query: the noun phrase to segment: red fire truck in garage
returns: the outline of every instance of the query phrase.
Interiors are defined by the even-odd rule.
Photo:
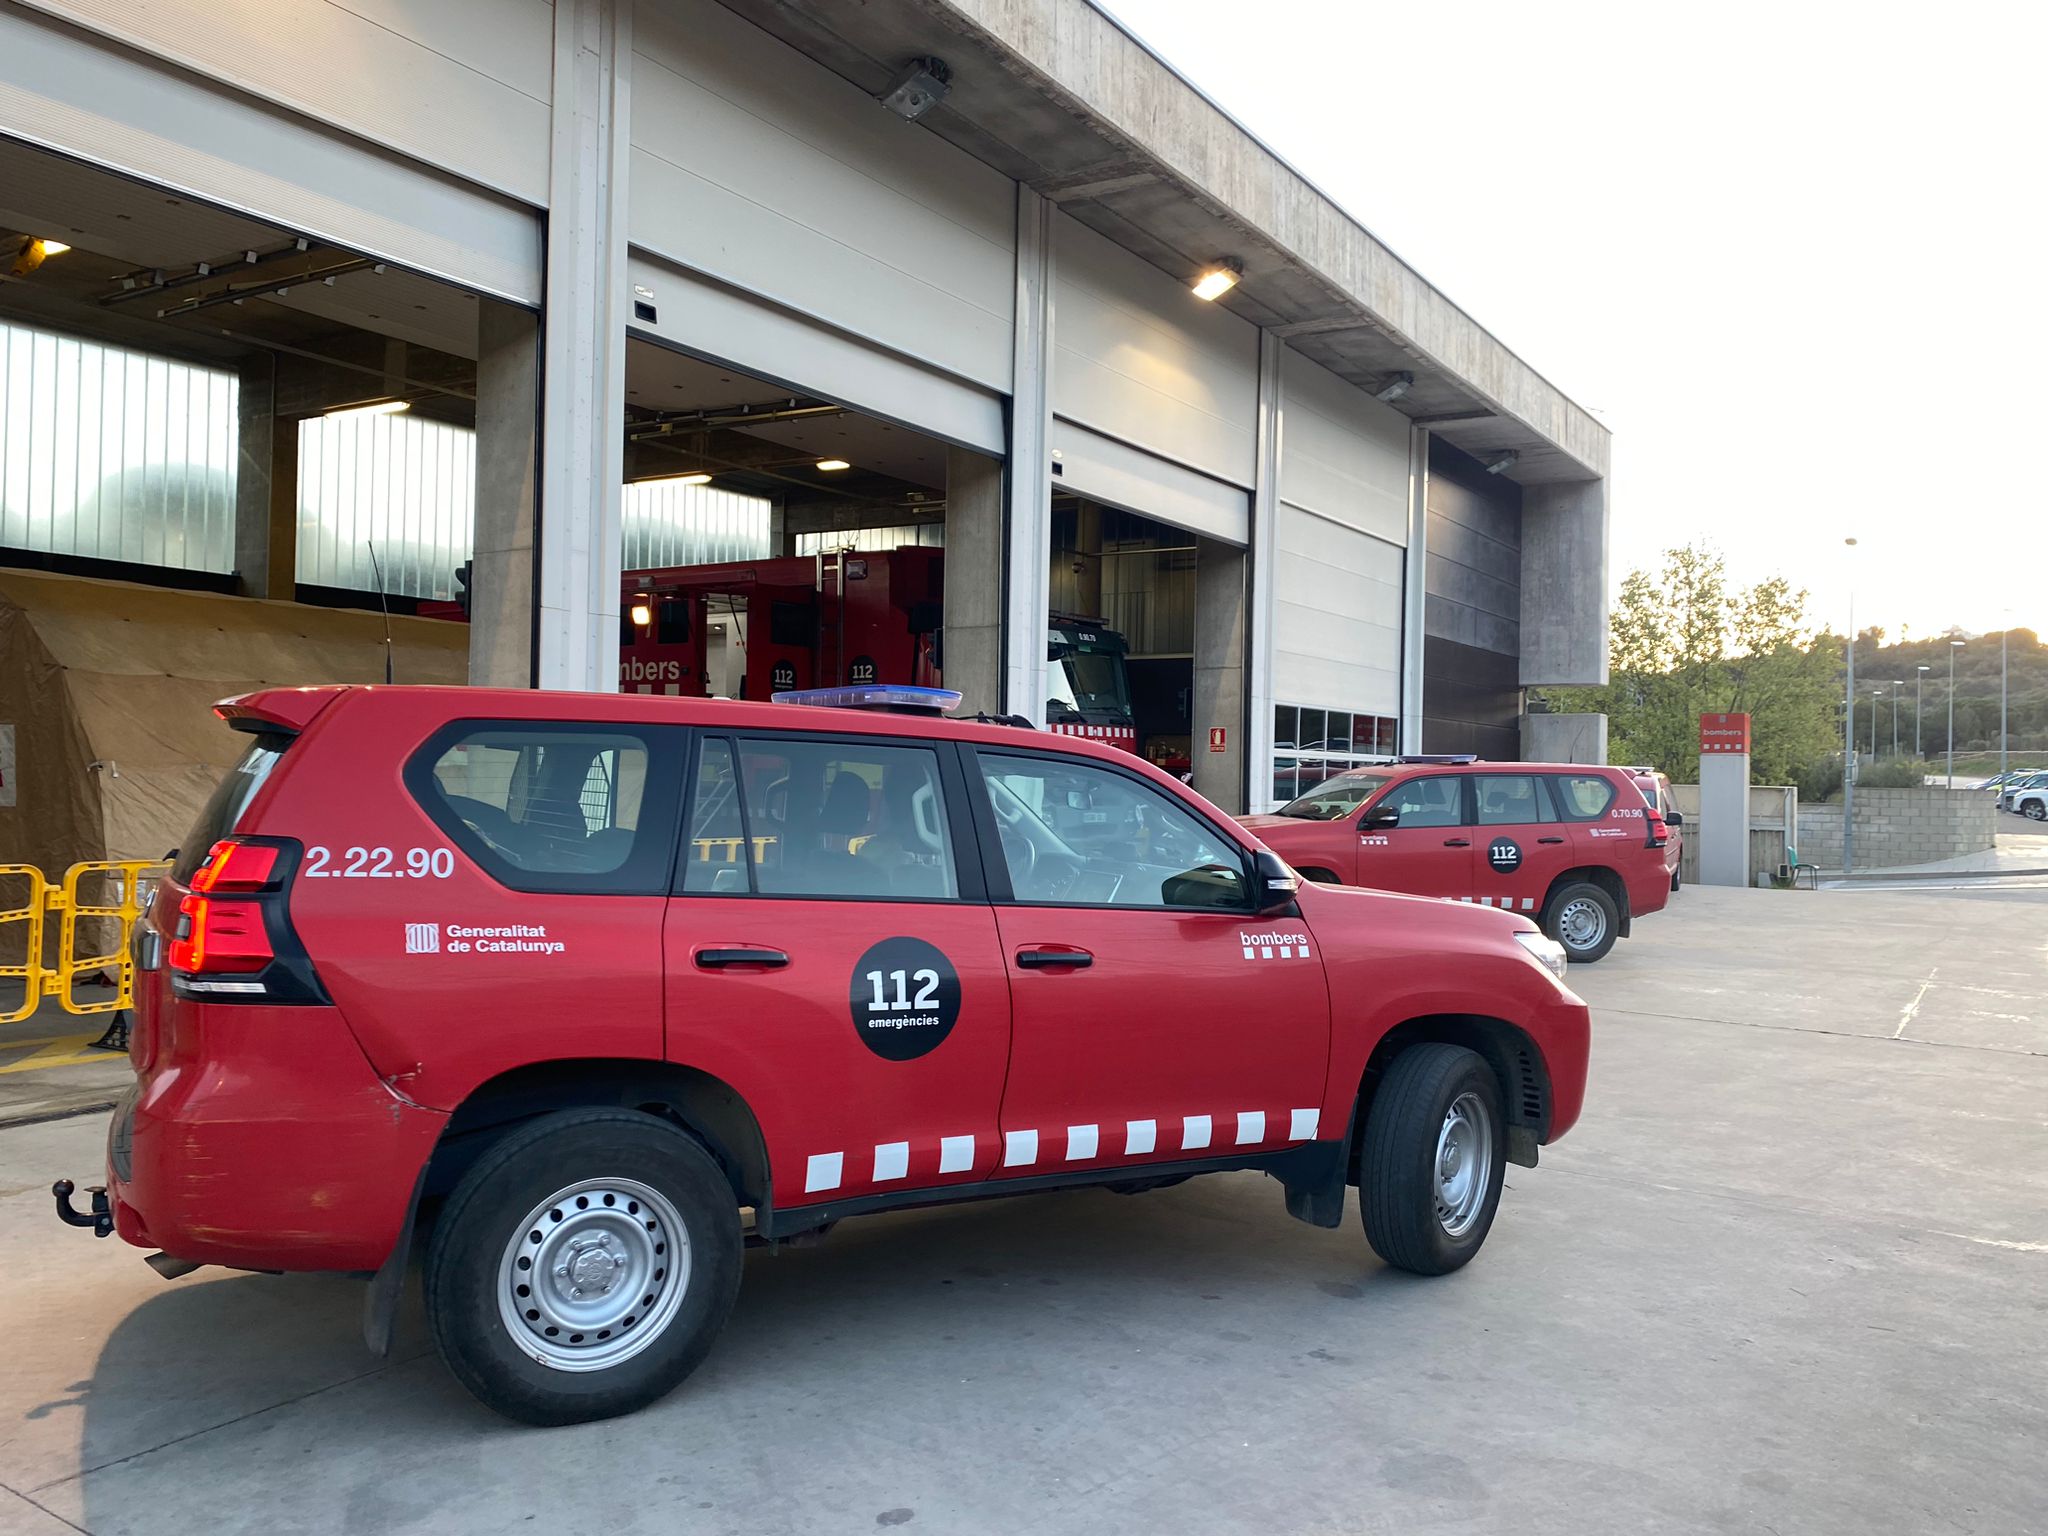
[[[942,681],[943,549],[904,545],[889,551],[792,556],[626,572],[622,582],[620,691],[700,697],[719,692],[710,654],[714,626],[723,623],[728,642],[740,649],[736,697],[764,701],[781,692],[842,684],[887,683],[934,686]],[[1054,613],[1049,630],[1046,723],[1052,732],[1099,740],[1136,753],[1139,747],[1125,663],[1128,648],[1123,636],[1092,619]]]

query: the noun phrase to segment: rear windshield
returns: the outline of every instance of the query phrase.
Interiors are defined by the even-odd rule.
[[[196,821],[177,850],[172,875],[181,884],[188,883],[216,842],[236,831],[247,807],[293,738],[285,733],[256,735],[241,759],[215,787]]]

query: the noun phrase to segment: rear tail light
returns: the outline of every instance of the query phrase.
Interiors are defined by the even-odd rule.
[[[290,878],[297,866],[300,848],[295,842],[234,837],[216,843],[192,878],[189,891],[180,901],[166,955],[174,992],[194,998],[299,1003],[327,1001],[310,962],[291,927],[286,907]]]
[[[1648,834],[1646,846],[1653,849],[1666,847],[1668,840],[1668,826],[1660,812],[1651,807],[1646,814]]]

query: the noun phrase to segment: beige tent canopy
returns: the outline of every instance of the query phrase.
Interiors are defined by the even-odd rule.
[[[159,858],[183,837],[223,772],[240,754],[245,742],[209,712],[215,700],[265,686],[383,682],[385,622],[380,615],[29,572],[0,571],[0,863],[30,863],[54,876],[83,859]],[[390,620],[398,682],[460,684],[466,677],[467,625],[395,615]]]

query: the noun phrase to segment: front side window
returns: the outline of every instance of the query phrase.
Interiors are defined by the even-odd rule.
[[[1615,799],[1615,791],[1611,782],[1603,776],[1590,774],[1552,775],[1551,783],[1561,814],[1570,820],[1593,820],[1603,817]]]
[[[1550,819],[1544,812],[1534,775],[1477,775],[1474,781],[1478,825],[1484,826],[1534,823]]]
[[[421,752],[408,771],[408,783],[425,811],[492,877],[515,889],[654,894],[665,885],[674,825],[675,746],[673,733],[654,728],[507,722],[454,726]]]
[[[1413,778],[1397,784],[1378,802],[1377,808],[1392,808],[1399,813],[1398,825],[1401,829],[1454,827],[1462,824],[1462,780],[1454,775]]]
[[[1242,850],[1156,789],[1126,775],[1084,761],[985,753],[978,755],[1014,896],[1021,901],[1066,905],[1249,909],[1250,893]]]
[[[936,753],[925,747],[781,737],[703,742],[686,845],[685,890],[800,898],[951,900],[959,895],[952,837]]]

